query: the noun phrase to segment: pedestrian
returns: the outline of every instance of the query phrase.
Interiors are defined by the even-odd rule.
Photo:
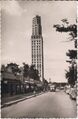
[[[36,96],[36,91],[34,90],[33,94],[34,92],[34,96]]]
[[[33,94],[34,92],[34,96],[36,96],[36,85],[34,88]]]

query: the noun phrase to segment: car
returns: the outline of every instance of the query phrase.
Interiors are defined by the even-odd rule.
[[[50,85],[50,89],[51,93],[53,90],[55,93],[56,89],[56,88],[53,84],[51,87]]]
[[[64,91],[68,94],[70,94],[71,90],[70,85],[66,85]]]
[[[66,93],[70,95],[71,89],[69,87],[66,91]]]
[[[71,99],[76,100],[77,94],[77,90],[76,86],[72,87],[71,86],[70,97]]]
[[[60,90],[64,90],[64,87],[62,86],[61,85]]]

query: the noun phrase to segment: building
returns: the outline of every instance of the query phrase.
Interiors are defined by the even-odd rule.
[[[41,21],[41,17],[37,15],[33,18],[32,23],[32,31],[31,42],[31,46],[32,52],[31,50],[32,54],[32,64],[36,66],[34,67],[38,70],[41,81],[45,80],[44,79],[44,69],[43,54],[43,43],[42,30]]]
[[[15,95],[20,93],[21,91],[21,80],[12,73],[10,72],[1,72],[1,96],[4,97]]]
[[[42,82],[41,81],[37,81],[33,79],[29,79],[29,77],[23,77],[23,78],[22,80],[22,75],[20,74],[15,75],[12,71],[11,73],[10,67],[8,70],[8,67],[6,71],[5,72],[2,68],[1,71],[1,94],[2,102],[0,103],[3,103],[4,98],[20,94],[25,94],[26,93],[33,92],[35,87],[36,87],[37,91],[38,92],[42,90]]]

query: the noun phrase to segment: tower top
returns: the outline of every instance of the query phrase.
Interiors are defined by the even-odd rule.
[[[33,16],[33,20],[35,18],[37,18],[41,19],[41,16],[37,15],[36,14],[34,18]]]
[[[32,37],[35,37],[33,38],[37,37],[41,37],[42,35],[42,30],[41,21],[41,17],[38,15],[37,15],[33,18],[32,23]]]

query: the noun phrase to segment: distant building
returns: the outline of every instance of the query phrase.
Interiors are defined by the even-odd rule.
[[[36,66],[34,67],[39,71],[39,75],[42,82],[44,78],[44,70],[43,55],[43,43],[42,30],[41,21],[41,17],[37,15],[33,18],[32,23],[32,31],[31,42],[32,56],[32,64]]]

